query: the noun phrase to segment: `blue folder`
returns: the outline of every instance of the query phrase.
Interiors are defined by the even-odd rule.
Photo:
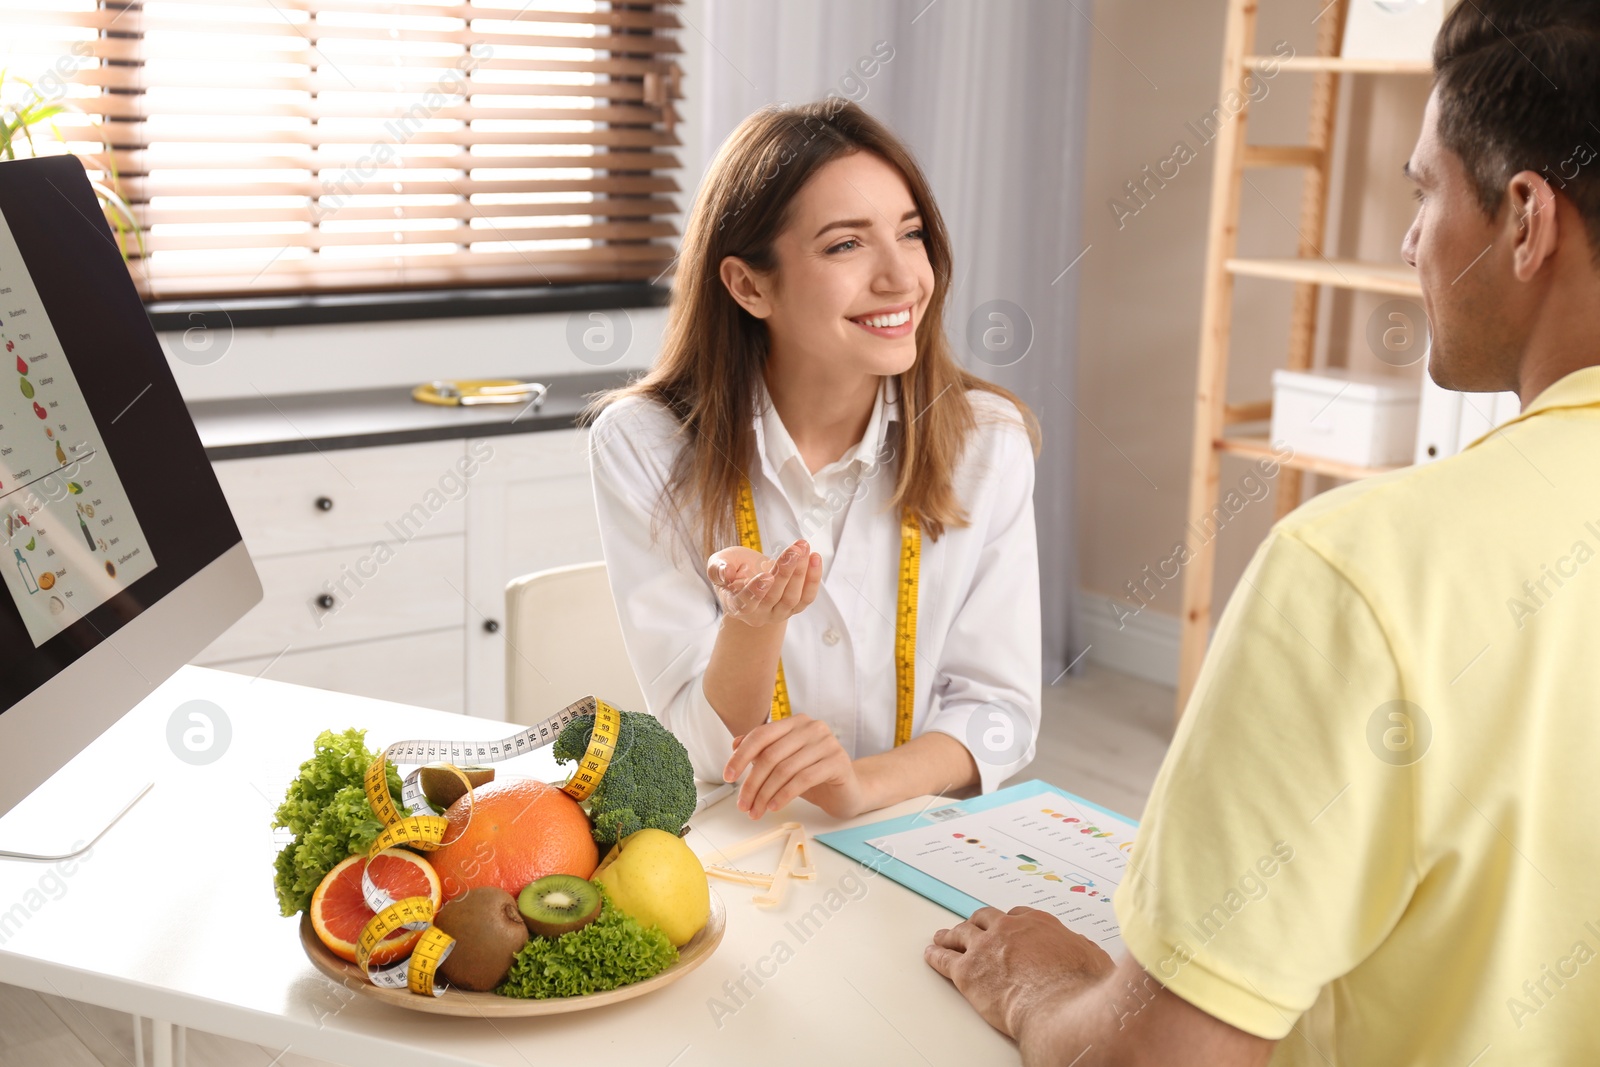
[[[1060,797],[1072,803],[1121,820],[1137,827],[1137,821],[1042,781],[1035,779],[971,799],[931,805],[922,812],[849,829],[816,835],[816,840],[909,888],[965,919],[986,904],[871,846],[867,840],[924,826],[934,825],[957,815],[971,814],[1042,794]]]

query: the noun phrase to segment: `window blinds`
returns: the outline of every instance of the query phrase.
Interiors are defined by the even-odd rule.
[[[655,279],[674,256],[678,82],[675,1],[515,0],[433,3],[396,0],[13,0],[0,10],[15,74],[31,59],[36,97],[72,105],[54,120],[66,142],[36,141],[37,152],[70,150],[83,157],[92,177],[110,183],[110,167],[142,230],[143,251],[130,232],[124,240],[135,282],[146,299]]]

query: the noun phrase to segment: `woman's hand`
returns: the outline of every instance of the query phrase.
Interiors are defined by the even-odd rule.
[[[726,616],[752,626],[761,626],[780,621],[800,612],[814,601],[821,581],[821,556],[810,551],[807,542],[798,539],[773,561],[753,550],[739,546],[719,550],[707,560],[706,573],[714,588]]]
[[[848,818],[870,809],[871,803],[854,762],[827,725],[802,713],[764,724],[734,739],[734,751],[724,770],[724,780],[735,781],[747,768],[751,770],[739,793],[738,806],[753,818],[781,808],[797,797],[803,797],[834,817]]]

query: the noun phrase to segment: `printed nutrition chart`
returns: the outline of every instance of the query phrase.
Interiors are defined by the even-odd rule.
[[[1045,793],[992,808],[869,840],[869,845],[987,905],[1006,911],[1021,905],[1051,912],[1070,928],[1096,942],[1114,957],[1124,950],[1112,904],[1113,895],[1124,876],[1138,828],[1124,820],[1086,806],[1064,793]]]
[[[36,648],[157,566],[151,550],[37,292],[8,224],[0,213],[0,367],[0,509],[0,573]]]

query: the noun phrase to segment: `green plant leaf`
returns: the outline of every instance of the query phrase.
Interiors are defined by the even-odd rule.
[[[28,124],[37,124],[69,109],[63,104],[50,104],[31,109],[28,113]]]
[[[8,68],[0,66],[0,158],[16,159],[19,133],[30,155],[37,156],[38,148],[34,135],[34,129],[47,129],[56,142],[66,146],[68,135],[55,120],[60,115],[70,113],[91,118],[88,127],[75,127],[72,134],[87,139],[92,135],[99,140],[104,150],[103,168],[109,173],[109,182],[90,181],[109,224],[116,233],[116,244],[125,263],[130,259],[123,235],[132,231],[142,257],[148,255],[142,229],[131,205],[120,192],[120,177],[116,164],[115,151],[103,123],[96,121],[70,100],[47,101],[37,90],[32,80],[10,73]],[[8,103],[4,98],[7,81],[24,89],[20,101]]]
[[[141,256],[149,255],[143,240],[143,232],[133,212],[132,206],[119,194],[101,182],[91,180],[91,185],[97,194],[111,224],[115,229],[118,236],[117,243],[125,263],[128,259],[128,254],[121,236],[130,229],[135,237]]]

